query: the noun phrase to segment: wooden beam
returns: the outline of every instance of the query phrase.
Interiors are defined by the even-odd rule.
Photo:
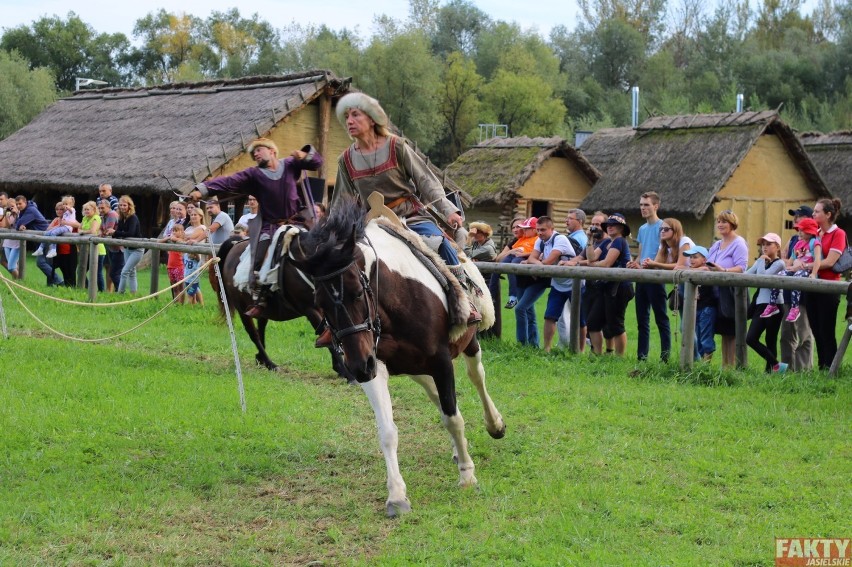
[[[319,177],[326,178],[327,165],[329,157],[327,153],[332,110],[331,98],[328,93],[324,92],[319,98],[318,117],[318,151],[325,159],[323,166],[319,168],[318,173]]]

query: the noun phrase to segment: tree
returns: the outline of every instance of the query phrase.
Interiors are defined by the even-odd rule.
[[[73,12],[69,12],[66,21],[56,16],[44,17],[36,21],[30,26],[21,26],[6,31],[0,41],[0,48],[6,51],[17,50],[30,64],[32,68],[47,67],[54,76],[58,89],[73,92],[76,77],[87,77],[105,80],[115,85],[130,82],[131,70],[126,66],[129,60],[130,44],[123,34],[98,34]]]
[[[428,38],[419,31],[394,32],[390,36],[384,33],[375,35],[364,53],[360,74],[359,86],[379,100],[393,123],[408,137],[417,143],[424,152],[432,147],[440,131],[440,121],[437,109],[437,94],[440,81],[440,66],[430,53]]]
[[[470,60],[466,59],[459,51],[448,55],[444,68],[439,98],[439,107],[446,133],[446,139],[449,147],[444,151],[443,160],[448,163],[453,161],[462,153],[465,142],[471,131],[477,126],[480,104],[477,96],[484,80],[476,72],[475,64]]]
[[[599,83],[605,87],[614,87],[626,89],[637,83],[645,56],[646,46],[641,33],[621,19],[610,19],[601,23],[592,34],[588,45],[590,66],[593,75]]]
[[[475,54],[478,37],[490,24],[490,19],[487,14],[478,8],[468,0],[452,0],[439,9],[436,16],[436,28],[432,38],[432,50],[437,56],[445,57],[454,52],[460,52],[470,58]]]
[[[172,82],[179,67],[193,59],[200,63],[206,52],[208,62],[214,59],[209,46],[203,39],[203,24],[199,18],[185,14],[176,15],[161,9],[155,13],[150,13],[136,22],[133,33],[134,37],[141,38],[143,43],[135,60],[138,66],[137,73],[151,83]]]
[[[205,22],[202,34],[214,55],[212,72],[217,76],[238,77],[249,74],[256,63],[259,55],[266,48],[273,47],[278,41],[277,33],[267,22],[259,20],[258,14],[254,14],[248,19],[241,17],[238,9],[233,8],[225,12],[213,12]]]
[[[0,50],[0,119],[0,139],[4,138],[27,124],[45,108],[56,100],[56,94],[53,77],[50,70],[45,67],[30,68],[30,63],[16,51],[10,53]]]
[[[554,97],[552,89],[544,82],[532,75],[519,74],[501,69],[495,74],[494,79],[483,88],[483,101],[486,113],[492,122],[508,125],[510,136],[551,136],[562,131],[566,109],[560,100]]]

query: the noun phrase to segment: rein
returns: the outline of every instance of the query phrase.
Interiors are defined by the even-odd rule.
[[[379,316],[377,296],[378,292],[378,259],[376,255],[376,293],[371,287],[367,274],[362,270],[358,269],[358,275],[364,295],[364,300],[367,313],[364,323],[356,324],[344,304],[345,294],[344,295],[343,275],[355,265],[355,260],[343,267],[326,275],[313,277],[314,281],[321,286],[333,301],[335,313],[342,312],[350,325],[342,329],[335,329],[326,316],[326,323],[331,331],[335,343],[340,344],[342,338],[360,332],[372,332],[374,336],[373,350],[375,355],[381,333],[381,321]],[[375,249],[368,237],[368,243],[375,254]],[[336,282],[330,281],[336,278]]]

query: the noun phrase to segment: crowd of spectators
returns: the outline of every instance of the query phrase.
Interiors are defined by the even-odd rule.
[[[813,208],[803,205],[790,211],[797,232],[785,245],[777,233],[769,232],[756,241],[756,254],[750,256],[749,243],[737,233],[741,222],[732,210],[721,211],[715,218],[716,239],[706,247],[690,239],[678,218],[658,218],[661,199],[656,192],[643,193],[638,204],[644,222],[634,240],[639,252],[633,257],[628,241],[632,231],[622,213],[593,212],[586,230],[586,212],[574,208],[567,213],[564,233],[556,230],[554,220],[547,216],[512,219],[512,238],[498,254],[491,238],[493,230],[488,224],[479,221],[469,224],[470,243],[465,251],[474,261],[665,270],[701,270],[734,274],[739,273],[792,276],[837,281],[842,275],[831,269],[848,245],[845,232],[835,224],[842,203],[837,199],[820,199]],[[766,372],[805,371],[813,368],[813,345],[819,369],[829,368],[837,351],[836,327],[839,298],[837,294],[792,292],[767,287],[755,290],[749,308],[747,345],[765,361]],[[583,286],[580,312],[581,350],[588,344],[595,355],[610,353],[623,357],[627,351],[626,310],[633,301],[637,324],[636,359],[643,361],[649,358],[652,312],[659,336],[660,360],[668,363],[672,349],[672,330],[669,312],[683,310],[683,284],[667,294],[666,284],[599,281],[585,281]],[[540,346],[534,303],[549,289],[544,319],[543,349],[550,352],[557,329],[563,329],[573,295],[572,278],[548,278],[508,274],[508,300],[504,307],[515,311],[516,342],[536,348]],[[721,364],[727,367],[735,364],[735,304],[733,287],[700,285],[696,288],[697,304],[694,355],[697,360],[711,361],[717,349],[715,336],[720,336]],[[489,284],[493,295],[499,292],[500,275],[492,274]],[[749,266],[749,257],[757,259]]]

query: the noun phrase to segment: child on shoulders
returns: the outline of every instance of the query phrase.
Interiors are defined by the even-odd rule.
[[[819,227],[816,221],[811,218],[803,218],[793,227],[798,231],[799,240],[794,247],[794,258],[788,259],[787,263],[788,269],[781,273],[788,276],[817,278],[822,257],[821,244],[818,237]],[[801,290],[791,290],[791,306],[786,318],[786,322],[796,322],[800,316],[800,308]],[[772,317],[780,312],[778,305],[779,301],[780,289],[771,289],[770,302],[761,315],[762,318]],[[811,268],[805,268],[806,264],[811,264]]]

